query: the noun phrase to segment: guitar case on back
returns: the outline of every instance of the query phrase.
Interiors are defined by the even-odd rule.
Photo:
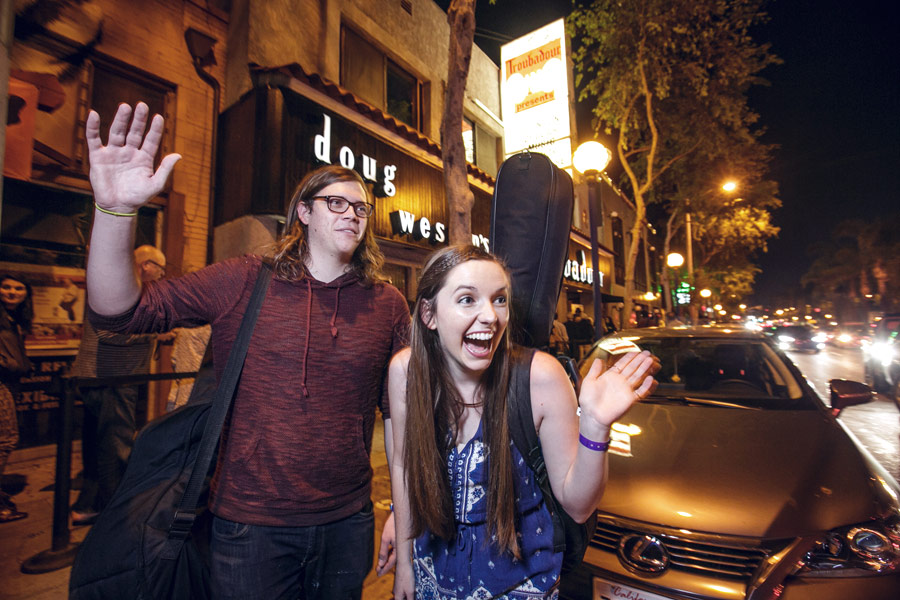
[[[490,237],[493,253],[504,260],[512,273],[513,304],[516,326],[512,332],[514,340],[521,345],[538,348],[547,348],[560,290],[567,255],[574,203],[574,189],[572,180],[568,173],[558,167],[545,155],[532,152],[523,152],[511,156],[503,162],[497,175],[492,203]]]
[[[546,350],[561,287],[568,246],[574,203],[574,189],[571,177],[541,153],[523,152],[510,157],[502,164],[497,176],[492,204],[490,236],[493,253],[505,261],[512,274],[513,340],[522,346]],[[585,523],[577,523],[564,511],[552,492],[538,436],[534,428],[529,389],[532,352],[524,353],[514,347],[508,413],[511,438],[535,475],[554,523],[554,552],[563,552],[563,574],[570,572],[581,562],[596,525],[596,513]],[[565,362],[571,376],[577,376],[570,358]]]

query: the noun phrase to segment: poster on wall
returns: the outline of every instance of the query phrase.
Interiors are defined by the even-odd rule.
[[[570,168],[572,163],[572,140],[570,110],[570,72],[564,20],[559,19],[501,47],[501,100],[505,147],[507,156],[526,150],[543,153],[562,169]]]
[[[32,285],[34,311],[33,332],[26,337],[26,347],[29,352],[33,351],[77,349],[80,343],[85,303],[85,270],[77,268],[4,262],[0,262],[0,273],[10,274]]]

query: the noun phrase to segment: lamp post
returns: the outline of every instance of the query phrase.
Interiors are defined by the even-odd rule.
[[[691,325],[696,325],[698,321],[698,309],[694,301],[693,293],[694,285],[694,275],[692,247],[692,230],[690,206],[690,199],[686,200],[686,260],[687,264],[690,299],[688,306],[689,310]]]
[[[694,286],[694,266],[692,250],[692,231],[690,198],[687,198],[685,203],[686,209],[685,215],[686,233],[686,259],[688,271],[688,278],[691,293],[689,305],[690,318],[693,325],[697,325],[698,313],[698,307],[694,300],[694,296],[693,292]],[[738,189],[738,184],[734,180],[729,180],[721,185],[722,190],[728,193],[731,193]]]
[[[667,255],[666,260],[667,266],[674,271],[676,268],[681,267],[684,263],[684,258],[680,253],[672,252]],[[667,298],[670,312],[675,312],[675,303],[673,300],[673,295],[671,289],[671,285]]]
[[[598,245],[597,230],[602,224],[602,195],[597,189],[601,174],[611,160],[611,152],[599,142],[591,141],[582,144],[577,148],[573,156],[573,164],[575,169],[585,177],[588,189],[589,218],[591,246],[593,303],[594,311],[594,339],[599,339],[604,333],[602,310],[602,297],[598,265]]]

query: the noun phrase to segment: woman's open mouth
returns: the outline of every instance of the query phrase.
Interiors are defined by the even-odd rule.
[[[467,352],[477,358],[484,358],[490,356],[492,350],[494,333],[489,332],[470,333],[464,337],[464,346]]]

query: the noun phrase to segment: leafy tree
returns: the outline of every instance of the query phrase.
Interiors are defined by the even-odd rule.
[[[850,309],[868,306],[870,297],[873,305],[885,310],[892,310],[900,307],[900,238],[897,233],[900,222],[900,214],[875,222],[869,222],[859,219],[844,220],[835,228],[829,240],[818,242],[810,246],[809,254],[813,259],[811,266],[801,279],[801,283],[813,294],[836,307],[836,312],[845,316]],[[864,316],[857,314],[852,317],[858,319]]]
[[[595,130],[616,137],[615,155],[624,172],[622,187],[632,196],[637,210],[625,259],[625,314],[630,314],[639,244],[647,217],[647,204],[659,198],[653,192],[660,179],[688,157],[725,157],[728,145],[753,146],[759,135],[754,129],[758,117],[747,107],[746,92],[752,84],[759,83],[758,72],[779,59],[770,53],[768,45],[755,44],[749,33],[752,26],[764,20],[763,0],[596,0],[574,10],[568,21],[569,32],[576,45],[573,55],[579,99],[594,101]],[[683,183],[692,179],[695,186],[707,185],[706,170],[692,171],[692,178],[674,178]]]

